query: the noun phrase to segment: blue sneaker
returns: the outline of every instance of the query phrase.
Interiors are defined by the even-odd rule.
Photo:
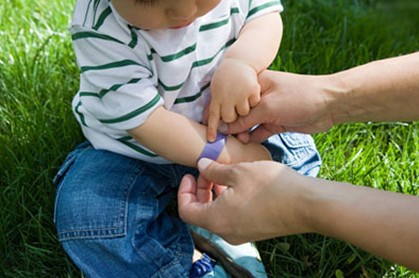
[[[205,252],[200,260],[198,260],[193,263],[189,274],[189,278],[197,278],[202,277],[207,274],[213,272],[214,267],[216,263],[216,261],[208,256]]]
[[[192,237],[194,241],[196,248],[202,252],[207,254],[222,266],[229,275],[222,275],[222,277],[230,277],[228,276],[243,278],[266,278],[267,276],[266,272],[258,251],[253,243],[247,243],[239,245],[232,245],[228,243],[220,237],[200,227],[189,225]],[[213,276],[218,278],[218,274]],[[214,268],[215,271],[218,264]]]

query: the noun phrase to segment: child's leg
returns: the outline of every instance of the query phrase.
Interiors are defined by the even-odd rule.
[[[316,177],[319,172],[321,164],[321,159],[314,142],[313,138],[309,135],[297,133],[283,133],[274,135],[269,138],[263,144],[270,152],[274,160],[285,164],[304,175]]]
[[[58,185],[55,209],[55,218],[59,239],[67,253],[79,268],[89,277],[184,277],[188,275],[192,261],[193,246],[187,226],[176,218],[169,216],[163,211],[172,198],[172,190],[167,189],[164,182],[159,181],[156,175],[150,175],[145,163],[106,151],[96,150],[88,144],[84,144],[70,154],[54,181]]]

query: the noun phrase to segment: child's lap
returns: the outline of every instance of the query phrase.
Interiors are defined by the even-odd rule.
[[[127,226],[128,208],[130,203],[142,203],[140,210],[145,219],[152,219],[162,213],[176,191],[182,177],[187,173],[197,174],[195,169],[178,165],[157,165],[129,158],[125,156],[107,151],[94,149],[89,143],[82,143],[69,155],[53,181],[57,186],[56,206],[55,211],[56,223],[60,240],[68,240],[74,238],[116,237],[126,234]],[[311,136],[294,133],[285,133],[270,137],[264,144],[270,151],[274,160],[288,165],[303,174],[316,175],[321,165],[321,160]]]
[[[185,272],[190,268],[193,245],[186,225],[176,218],[166,214],[164,210],[176,191],[175,182],[167,183],[170,173],[175,180],[189,170],[185,167],[174,167],[167,166],[150,169],[146,163],[113,153],[95,149],[89,144],[83,144],[70,154],[57,175],[55,181],[57,188],[55,211],[55,220],[59,238],[67,252],[73,260],[86,274],[100,272],[110,274],[127,269],[127,261],[131,262],[129,269],[142,269],[142,273],[159,273],[166,277],[170,273],[176,277],[181,272]],[[111,264],[102,264],[103,257],[114,257]]]

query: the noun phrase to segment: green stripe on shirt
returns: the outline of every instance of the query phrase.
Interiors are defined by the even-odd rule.
[[[213,61],[220,53],[221,52],[225,49],[233,44],[236,40],[234,37],[233,39],[229,40],[225,45],[221,47],[213,57],[209,57],[209,58],[196,61],[192,64],[192,68],[197,67],[199,67],[207,64]]]
[[[192,63],[191,69],[194,69],[192,68],[203,66],[210,63],[225,49],[234,43],[237,40],[234,38],[229,41],[217,51],[217,52],[213,57],[209,57],[209,58],[196,61]],[[158,83],[160,84],[165,91],[175,91],[179,89],[185,84],[186,80],[182,82],[179,84],[171,86],[167,85],[164,83],[159,79]]]
[[[116,140],[123,144],[140,153],[147,156],[152,157],[156,157],[158,156],[154,153],[150,152],[145,149],[140,147],[139,145],[129,142],[129,140],[135,140],[128,136],[122,138],[120,138]]]
[[[175,91],[179,89],[183,86],[185,82],[183,82],[177,85],[171,86],[169,86],[165,84],[164,84],[159,78],[158,83],[165,91]]]
[[[83,104],[79,101],[76,106],[75,109],[75,111],[79,117],[80,121],[82,125],[87,126],[86,121],[85,123],[85,118],[83,114],[79,112],[79,107]]]
[[[127,121],[143,113],[151,108],[155,105],[157,104],[161,97],[158,93],[150,102],[139,108],[127,114],[117,118],[109,119],[99,119],[100,122],[106,124],[113,124],[122,122]]]
[[[248,16],[247,14],[247,18],[251,17],[253,15],[258,12],[262,10],[279,4],[279,2],[277,1],[272,1],[256,7],[249,11]]]
[[[201,32],[209,30],[218,28],[227,24],[228,24],[229,21],[231,17],[231,15],[238,13],[237,14],[239,13],[239,8],[235,7],[232,7],[230,11],[230,17],[221,21],[208,24],[200,26],[199,32]]]
[[[107,7],[100,15],[97,22],[96,23],[92,28],[95,30],[98,30],[103,24],[106,18],[111,14],[112,14],[112,11],[110,7]]]
[[[99,92],[91,92],[83,91],[79,92],[80,97],[96,97],[101,98],[105,96],[108,92],[112,91],[116,91],[121,87],[128,84],[133,84],[137,83],[143,79],[141,78],[134,78],[125,83],[120,84],[116,84],[112,85],[109,89],[103,89]]]
[[[105,70],[110,69],[123,67],[130,66],[139,66],[143,67],[148,70],[149,69],[145,66],[135,61],[131,60],[123,60],[119,61],[106,64],[95,66],[84,66],[80,67],[80,72],[83,73],[92,70]]]
[[[93,32],[87,31],[82,31],[84,32],[79,32],[72,34],[72,39],[73,41],[81,39],[85,39],[89,38],[106,40],[119,43],[121,44],[125,44],[123,42],[110,36]]]
[[[136,47],[134,46],[136,46],[138,42],[138,38],[135,28],[131,26],[129,26],[131,35],[131,41],[128,45],[129,47],[134,48]]]
[[[208,83],[208,84],[201,88],[201,90],[196,94],[192,96],[181,98],[176,99],[174,103],[174,104],[178,104],[192,102],[199,98],[202,94],[204,90],[208,88],[210,85],[210,83]]]
[[[170,62],[174,60],[176,60],[186,55],[195,51],[196,49],[196,43],[184,49],[177,53],[169,55],[164,56],[160,56],[156,51],[156,50],[152,48],[151,51],[153,53],[157,54],[163,62]]]

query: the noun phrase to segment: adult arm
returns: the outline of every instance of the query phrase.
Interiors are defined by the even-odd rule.
[[[339,123],[371,121],[407,121],[419,119],[419,67],[419,52],[411,54],[377,61],[334,74],[314,76],[264,70],[258,77],[262,88],[262,96],[259,105],[253,108],[247,116],[239,117],[235,122],[222,127],[222,131],[228,133],[239,133],[247,130],[256,124],[262,125],[251,133],[250,140],[255,141],[262,141],[274,133],[289,131],[308,133],[322,132]]]
[[[196,162],[206,143],[206,126],[200,124],[182,115],[167,110],[161,106],[150,114],[146,121],[141,125],[129,131],[131,136],[140,143],[164,158],[180,164],[195,167]],[[233,163],[243,161],[266,160],[270,160],[270,154],[263,146],[257,143],[245,144],[242,143],[232,136],[229,136],[225,145],[217,161],[224,163]]]
[[[190,176],[185,176],[182,181],[178,196],[180,217],[185,221],[205,228],[219,235],[234,244],[294,234],[313,232],[333,237],[348,242],[377,255],[419,271],[419,201],[418,197],[368,188],[349,184],[306,177],[279,163],[264,161],[231,165],[222,165],[203,158],[198,164],[201,174],[197,182]],[[212,202],[212,182],[229,187]]]

